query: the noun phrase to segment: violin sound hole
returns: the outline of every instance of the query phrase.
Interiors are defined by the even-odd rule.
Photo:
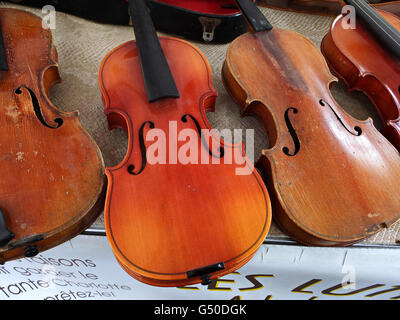
[[[361,136],[362,132],[362,130],[359,126],[355,126],[353,131],[346,127],[346,126],[338,115],[329,103],[321,99],[319,102],[320,105],[324,107],[327,106],[328,106],[335,115],[338,120],[345,129],[351,134],[355,136]]]
[[[289,117],[289,113],[291,110],[293,114],[297,114],[298,110],[295,108],[291,107],[286,110],[284,116],[288,131],[292,138],[294,143],[294,152],[290,152],[288,147],[283,147],[282,150],[287,156],[295,156],[300,150],[300,142],[295,130],[291,122]]]
[[[53,121],[58,125],[55,126],[49,125],[44,118],[41,112],[41,108],[38,100],[34,92],[30,89],[26,87],[23,88],[27,89],[30,95],[35,114],[38,119],[44,126],[48,128],[55,129],[60,128],[63,124],[63,119],[59,118],[55,118]],[[22,86],[15,90],[15,94],[17,95],[21,95],[22,93]]]
[[[150,129],[156,128],[155,127],[154,123],[150,121],[145,121],[141,126],[139,130],[139,141],[142,159],[141,167],[139,171],[135,172],[135,166],[131,164],[127,168],[128,173],[132,174],[133,175],[137,175],[143,172],[147,164],[147,158],[146,154],[147,152],[144,137],[144,129],[146,125],[147,124],[148,124]]]
[[[201,130],[200,124],[198,122],[196,118],[189,114],[186,114],[182,116],[181,121],[185,123],[187,123],[188,119],[188,117],[195,123],[198,133],[201,138],[203,145],[207,148],[210,155],[215,158],[223,158],[225,154],[225,151],[223,147],[219,147],[218,149],[218,153],[220,154],[214,154],[210,149]]]

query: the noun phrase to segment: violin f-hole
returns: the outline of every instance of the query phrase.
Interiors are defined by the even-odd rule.
[[[353,132],[349,129],[346,126],[338,115],[329,103],[328,103],[322,99],[320,99],[319,102],[320,105],[324,107],[327,106],[331,109],[334,114],[343,127],[351,134],[355,136],[361,136],[362,132],[362,130],[359,126],[355,126],[354,129],[355,132]]]
[[[53,121],[57,124],[56,126],[52,126],[47,123],[42,114],[40,105],[35,93],[29,88],[24,86],[20,86],[14,91],[16,95],[18,95],[22,94],[22,88],[24,88],[29,92],[31,99],[31,100],[35,114],[38,119],[44,126],[48,128],[55,129],[60,128],[63,124],[63,119],[61,118],[55,118]]]
[[[191,118],[195,124],[199,135],[204,146],[207,148],[210,155],[211,156],[218,159],[223,158],[225,154],[225,151],[223,147],[219,147],[218,150],[219,154],[214,154],[212,150],[209,147],[201,130],[200,124],[198,122],[196,118],[189,114],[186,114],[181,117],[181,121],[185,123],[187,123],[188,120],[187,117]]]
[[[139,130],[139,141],[142,159],[141,167],[139,171],[134,173],[135,167],[133,164],[129,165],[127,169],[130,174],[135,175],[142,173],[145,168],[147,164],[147,157],[146,153],[147,153],[146,147],[144,139],[144,134],[143,134],[146,124],[149,124],[150,129],[152,129],[155,127],[154,123],[150,121],[145,121],[141,126]]]
[[[282,150],[287,156],[295,156],[300,150],[300,142],[295,130],[292,124],[291,123],[289,116],[289,112],[292,111],[294,115],[298,113],[298,110],[296,108],[290,107],[285,112],[284,116],[286,124],[288,131],[291,136],[293,140],[295,149],[293,153],[290,153],[289,148],[287,147],[283,147]]]

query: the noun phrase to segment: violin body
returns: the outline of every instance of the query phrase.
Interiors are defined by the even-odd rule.
[[[110,128],[122,128],[128,132],[129,142],[127,153],[122,163],[115,167],[106,169],[108,187],[104,214],[106,233],[117,260],[130,275],[145,283],[158,286],[179,286],[196,283],[224,275],[240,267],[250,259],[264,240],[270,226],[271,214],[269,195],[261,179],[244,154],[242,145],[228,145],[211,131],[200,138],[199,130],[210,129],[206,116],[206,111],[214,111],[216,94],[211,81],[211,70],[205,57],[199,50],[187,42],[175,38],[161,37],[160,42],[180,94],[179,98],[167,98],[148,103],[136,41],[129,41],[116,48],[105,57],[101,65],[99,76],[100,87]],[[170,159],[177,154],[170,151],[173,143],[186,130],[191,130],[193,141],[197,141],[195,152],[202,153],[204,162],[184,164],[175,157],[175,163]],[[150,151],[154,146],[146,137],[151,133],[150,128],[166,133],[166,140],[161,140],[161,146],[167,145],[165,163],[153,163],[149,157]],[[234,153],[242,159],[250,174],[236,175],[234,163],[225,163],[224,157]],[[176,149],[181,151],[186,139],[179,138]]]
[[[332,24],[330,31],[324,38],[321,44],[321,50],[334,73],[343,80],[350,90],[356,90],[361,91],[368,96],[377,109],[383,124],[382,134],[400,151],[400,95],[399,91],[400,75],[400,61],[386,50],[370,32],[359,22],[356,23],[356,29],[344,29],[342,24],[343,16],[338,16]],[[400,32],[400,20],[396,15],[378,10],[379,14]]]
[[[394,223],[400,216],[400,200],[396,191],[400,175],[400,161],[398,152],[374,127],[371,120],[361,121],[354,119],[340,108],[331,95],[328,85],[337,80],[330,73],[327,65],[317,47],[309,40],[297,33],[274,28],[269,31],[249,33],[240,36],[229,46],[222,76],[227,89],[240,106],[242,115],[252,114],[261,119],[267,132],[270,143],[267,149],[263,151],[257,167],[262,173],[271,197],[274,219],[279,226],[294,239],[306,245],[341,246],[352,244]]]
[[[51,32],[42,28],[41,18],[20,10],[10,9],[0,9],[0,21],[8,66],[8,70],[0,71],[0,93],[1,99],[0,124],[2,132],[0,140],[0,186],[1,232],[0,261],[4,262],[21,257],[34,255],[70,239],[84,230],[102,213],[105,181],[103,160],[99,148],[79,122],[78,112],[64,113],[57,109],[51,102],[48,96],[51,87],[61,80],[57,68],[57,53],[52,41]]]

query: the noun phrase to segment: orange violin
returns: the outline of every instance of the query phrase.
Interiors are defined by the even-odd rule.
[[[235,270],[249,261],[263,241],[270,227],[271,213],[269,195],[261,179],[244,153],[242,145],[230,145],[221,140],[211,129],[205,113],[214,109],[216,94],[212,84],[210,67],[205,57],[196,47],[185,41],[169,37],[158,39],[143,0],[130,0],[130,7],[137,41],[129,41],[112,50],[103,60],[99,74],[100,87],[110,128],[122,128],[127,131],[129,138],[127,154],[121,164],[112,168],[106,168],[108,187],[105,206],[105,226],[108,238],[117,261],[133,277],[148,284],[159,286],[179,286],[201,282],[206,285],[211,280]],[[247,174],[237,174],[238,164],[225,161],[231,154],[240,159],[242,168],[247,169]],[[195,161],[182,162],[180,158],[188,153],[202,156]],[[165,153],[153,152],[156,145],[166,148]],[[185,150],[189,139],[193,143]],[[163,132],[168,138],[164,141]]]

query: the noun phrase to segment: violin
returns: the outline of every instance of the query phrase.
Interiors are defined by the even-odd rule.
[[[321,49],[331,69],[347,86],[351,90],[359,90],[369,97],[376,108],[383,124],[382,134],[400,151],[400,95],[399,91],[400,71],[400,18],[390,13],[372,8],[363,1],[357,0],[345,0],[350,5],[355,9],[355,23],[353,27],[349,26],[348,15],[340,15],[333,21],[330,30],[321,43]]]
[[[0,125],[2,132],[0,140],[0,227],[0,263],[22,257],[31,257],[70,239],[83,231],[91,225],[103,210],[105,179],[103,158],[97,145],[80,123],[77,112],[65,113],[56,108],[49,99],[49,92],[52,86],[61,81],[57,66],[57,53],[50,30],[42,29],[42,19],[32,14],[16,9],[0,9],[1,44],[0,49],[0,94],[1,98]]]
[[[130,0],[129,4],[135,33],[136,41],[129,41],[112,50],[102,61],[99,73],[99,84],[110,129],[121,128],[127,132],[129,141],[126,155],[119,165],[106,169],[108,184],[104,213],[104,221],[107,236],[116,259],[127,273],[142,282],[156,286],[180,286],[197,283],[208,284],[211,280],[231,272],[248,262],[263,242],[271,224],[271,206],[268,192],[261,178],[244,152],[242,143],[228,144],[211,128],[205,113],[214,110],[217,93],[212,85],[211,70],[207,60],[200,50],[186,41],[171,37],[158,37],[143,0]],[[239,173],[236,169],[247,169]],[[236,158],[241,161],[229,161]]]
[[[398,151],[376,130],[371,119],[360,121],[347,114],[336,102],[329,91],[329,86],[337,79],[331,74],[322,54],[310,40],[293,31],[274,28],[255,5],[246,0],[237,0],[253,31],[237,37],[228,48],[222,72],[222,77],[227,90],[240,107],[242,115],[254,115],[262,121],[270,141],[256,165],[262,174],[270,194],[275,221],[279,227],[295,240],[305,245],[334,246],[345,246],[359,241],[389,226],[400,218],[400,197],[396,194],[400,177],[400,159]]]

